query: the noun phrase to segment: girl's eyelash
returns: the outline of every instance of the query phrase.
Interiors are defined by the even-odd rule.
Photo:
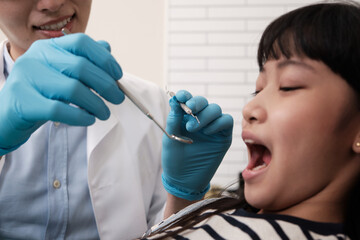
[[[297,90],[303,88],[299,86],[297,87],[282,87],[278,88],[282,91],[286,91],[284,92],[291,91]],[[255,96],[262,90],[257,90],[252,93],[251,92],[251,96]]]
[[[255,96],[261,91],[259,90],[254,91],[256,92],[251,93],[251,96]]]
[[[300,87],[280,87],[280,90],[283,91],[291,91],[296,90],[302,88]]]

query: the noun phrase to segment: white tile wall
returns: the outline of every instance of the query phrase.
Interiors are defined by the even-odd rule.
[[[168,62],[167,81],[168,88],[172,90],[187,89],[195,95],[202,95],[207,97],[210,102],[214,102],[220,105],[224,112],[232,114],[235,120],[234,136],[233,143],[223,162],[220,166],[211,184],[226,186],[238,178],[238,173],[247,165],[247,155],[245,146],[241,138],[241,129],[242,107],[251,97],[258,70],[256,62],[257,45],[263,30],[273,19],[290,10],[317,1],[305,0],[174,0],[169,0],[168,8],[168,51],[167,58]]]

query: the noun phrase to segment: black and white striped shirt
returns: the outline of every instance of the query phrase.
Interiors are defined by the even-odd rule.
[[[257,240],[281,240],[285,239],[296,240],[311,239],[334,240],[346,240],[350,239],[344,235],[342,224],[328,223],[322,223],[310,221],[291,216],[274,214],[261,214],[249,213],[242,209],[238,209],[236,210],[232,210],[215,215],[197,224],[193,227],[184,231],[170,239],[194,239],[198,240],[209,239],[226,239]],[[147,239],[152,239],[161,235],[157,235]],[[169,230],[172,231],[177,229],[177,228]]]

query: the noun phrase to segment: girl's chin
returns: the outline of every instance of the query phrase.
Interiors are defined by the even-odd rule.
[[[244,193],[245,197],[247,203],[253,207],[259,209],[264,209],[269,207],[269,203],[271,202],[271,199],[268,198],[272,196],[268,194],[268,193],[253,189],[250,187],[247,188],[245,184],[245,189]]]

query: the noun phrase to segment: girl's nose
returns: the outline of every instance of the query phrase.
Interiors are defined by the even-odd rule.
[[[260,96],[256,96],[255,98],[245,105],[242,112],[243,114],[244,124],[245,122],[248,123],[252,124],[255,123],[261,123],[265,121],[267,117],[267,115],[265,107],[262,103]]]

